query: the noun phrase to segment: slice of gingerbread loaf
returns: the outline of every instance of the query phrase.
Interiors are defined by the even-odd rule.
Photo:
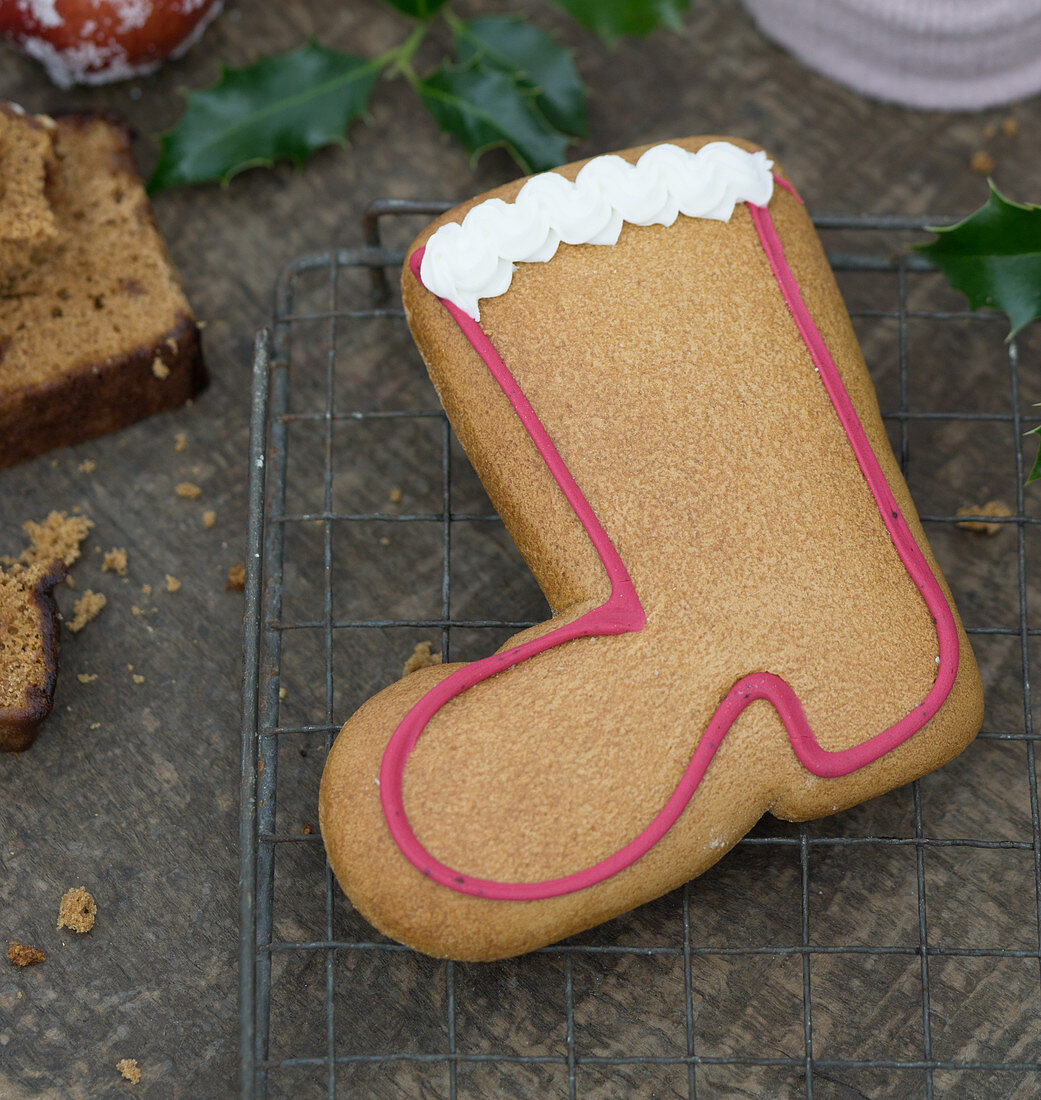
[[[14,564],[7,570],[0,570],[0,751],[18,752],[28,748],[33,742],[43,721],[50,712],[57,678],[59,638],[57,610],[52,590],[66,575],[66,567],[60,557],[30,565]]]
[[[12,289],[29,275],[36,254],[56,241],[58,234],[56,221],[48,192],[53,184],[55,166],[54,139],[56,124],[48,116],[32,116],[16,105],[0,103],[0,293]]]
[[[4,275],[3,228],[0,232],[0,467],[16,464],[52,448],[91,439],[182,403],[200,390],[205,381],[198,328],[157,229],[145,191],[130,157],[128,130],[116,117],[71,113],[47,123],[8,110],[0,134],[0,169],[5,164],[3,149],[27,149],[39,126],[52,141],[20,176],[12,170],[12,186],[26,194],[28,173],[44,189],[55,231],[36,243],[28,269],[10,259]],[[44,161],[43,184],[39,179],[38,162]]]

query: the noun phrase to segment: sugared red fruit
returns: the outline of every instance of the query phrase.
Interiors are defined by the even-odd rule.
[[[43,64],[52,80],[64,88],[76,83],[100,84],[124,79],[153,71],[167,57],[185,52],[219,11],[223,0],[0,0],[0,35]]]

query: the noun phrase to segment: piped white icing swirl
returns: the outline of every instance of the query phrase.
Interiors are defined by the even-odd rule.
[[[510,286],[516,262],[546,262],[554,256],[560,243],[610,245],[617,242],[623,223],[672,226],[678,215],[729,221],[737,202],[767,205],[773,192],[772,163],[761,150],[752,154],[728,142],[711,142],[693,153],[668,143],[649,148],[633,165],[616,155],[597,156],[584,165],[573,183],[554,171],[534,176],[522,187],[513,203],[491,198],[471,209],[461,223],[446,223],[427,241],[420,272],[424,286],[452,303],[479,321],[479,299],[502,295]]]

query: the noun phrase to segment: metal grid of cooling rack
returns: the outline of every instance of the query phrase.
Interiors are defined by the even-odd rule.
[[[990,412],[974,399],[948,411],[915,407],[912,325],[972,326],[1000,349],[1002,329],[993,315],[916,306],[913,280],[938,280],[914,255],[880,245],[895,232],[919,229],[926,218],[818,217],[818,228],[880,246],[828,253],[838,273],[870,273],[892,286],[894,303],[850,309],[858,326],[891,326],[895,365],[887,392],[880,389],[884,418],[906,475],[912,467],[914,432],[953,428],[995,433],[988,455],[1015,500],[1011,515],[990,520],[1004,527],[1005,556],[988,577],[1005,573],[1010,615],[977,622],[962,608],[988,686],[1003,692],[995,718],[989,707],[976,755],[953,779],[922,794],[931,777],[846,815],[819,823],[756,829],[713,873],[596,933],[502,964],[434,963],[384,939],[351,917],[323,858],[317,830],[287,828],[293,814],[314,817],[318,769],[301,785],[281,778],[300,738],[326,752],[346,714],[337,711],[337,659],[352,637],[407,628],[439,633],[446,661],[460,632],[519,629],[535,618],[452,614],[463,563],[452,545],[465,524],[489,533],[498,521],[489,510],[460,511],[452,501],[460,460],[431,389],[425,407],[365,408],[349,387],[352,349],[369,324],[405,325],[390,289],[403,255],[381,244],[381,221],[438,214],[447,204],[388,201],[374,204],[364,219],[366,247],[303,257],[289,266],[278,283],[273,331],[260,333],[255,347],[245,641],[241,847],[241,1090],[243,1096],[692,1096],[1035,1095],[1041,1090],[1041,847],[1030,679],[1030,608],[1038,606],[1027,564],[1041,517],[1027,513],[1023,432],[1031,424],[1020,394],[1020,348],[1001,349],[1003,406]],[[343,615],[334,598],[334,532],[368,522],[436,532],[442,560],[434,575],[438,615]],[[339,426],[369,423],[388,434],[421,421],[431,427],[429,464],[440,479],[438,506],[428,511],[347,505],[334,491]],[[295,631],[317,638],[319,697],[310,721],[288,721],[282,712],[284,644]],[[315,533],[314,611],[295,620],[284,613],[288,533],[305,525]],[[316,503],[300,511],[287,502],[287,466],[293,430],[311,433]],[[979,783],[986,808],[945,824],[936,807],[956,802],[956,784]],[[918,499],[934,544],[967,517]],[[313,917],[279,921],[279,908],[311,892],[318,898]],[[959,941],[958,919],[979,912],[993,939]],[[303,279],[324,285],[325,304],[305,309],[298,300]],[[309,369],[313,405],[298,409],[291,396]],[[301,851],[305,865],[275,873],[280,853]],[[871,911],[878,927],[853,933],[860,913]],[[301,347],[322,331],[322,343],[301,361]],[[774,893],[766,917],[755,890]],[[725,1020],[712,1017],[721,1001],[730,1006]],[[957,575],[940,555],[960,601]],[[711,931],[716,907],[726,930]],[[983,862],[952,867],[960,856]],[[980,647],[1001,642],[997,657]],[[733,894],[745,910],[726,909]],[[274,1035],[293,1019],[287,1038]]]

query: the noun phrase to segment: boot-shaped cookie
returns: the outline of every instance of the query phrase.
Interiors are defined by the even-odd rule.
[[[695,139],[595,159],[499,189],[447,213],[415,242],[402,277],[409,321],[453,427],[552,607],[554,617],[476,663],[424,669],[381,692],[348,721],[328,757],[319,814],[331,865],[356,908],[387,935],[434,955],[486,960],[529,950],[581,930],[671,890],[718,860],[767,811],[795,821],[834,812],[922,775],[958,754],[978,731],[983,703],[973,655],[888,444],[872,388],[837,287],[801,201],[763,153],[739,142]]]

